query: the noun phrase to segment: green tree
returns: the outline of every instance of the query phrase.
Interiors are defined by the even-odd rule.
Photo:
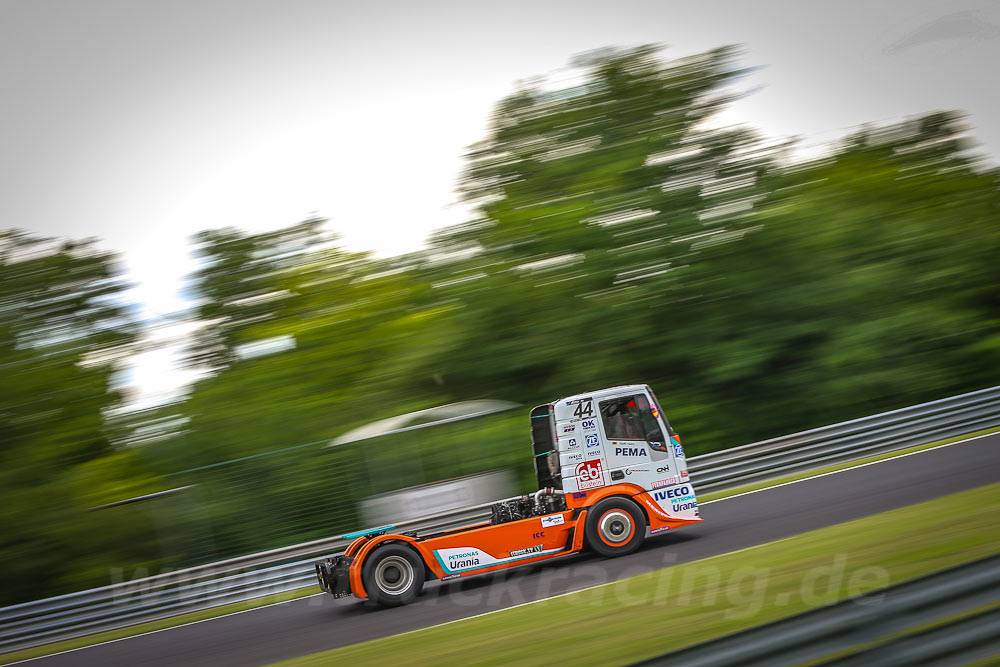
[[[122,359],[129,353],[136,329],[134,320],[120,304],[125,285],[117,272],[114,256],[97,250],[91,242],[68,242],[35,238],[13,230],[0,234],[0,356],[4,380],[0,385],[0,489],[4,500],[0,518],[0,589],[6,602],[24,600],[88,582],[106,581],[108,568],[122,562],[154,558],[143,526],[127,520],[110,527],[83,510],[104,501],[107,493],[119,493],[140,478],[131,467],[129,454],[115,454],[104,425],[104,413],[121,402],[113,381]]]
[[[706,251],[696,251],[700,238],[737,239],[747,232],[746,218],[738,215],[759,196],[757,181],[770,165],[770,155],[746,129],[711,129],[709,122],[732,96],[727,86],[741,75],[733,49],[721,49],[676,61],[664,61],[655,46],[626,50],[605,50],[576,59],[584,79],[577,87],[553,91],[529,86],[498,104],[487,138],[470,151],[461,191],[477,206],[478,216],[470,223],[438,234],[434,246],[443,251],[467,250],[467,256],[443,268],[469,280],[452,282],[449,289],[464,306],[456,311],[447,345],[432,361],[462,395],[484,385],[510,396],[540,399],[600,382],[636,381],[648,367],[642,360],[657,354],[666,321],[651,312],[675,300],[692,262]]]

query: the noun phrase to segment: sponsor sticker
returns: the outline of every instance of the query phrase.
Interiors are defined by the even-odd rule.
[[[646,449],[644,447],[630,446],[615,446],[615,455],[621,457],[642,457],[647,455]]]
[[[658,528],[652,529],[650,531],[651,534],[655,534],[667,531],[671,528],[668,526]]]
[[[585,498],[587,494],[583,492],[574,492],[571,496],[575,499],[581,499]]]
[[[555,514],[557,515],[552,515],[541,517],[541,523],[542,527],[551,527],[564,524],[564,518],[562,514]]]
[[[535,545],[530,547],[519,549],[512,550],[509,552],[509,556],[512,557],[520,556],[535,553],[540,553],[543,549],[542,545]]]
[[[682,470],[680,473],[681,478],[684,479],[689,477],[689,472],[686,470]]]
[[[452,574],[441,577],[441,580],[444,581],[458,578],[462,576],[460,572],[456,574]]]
[[[542,545],[535,545],[528,548],[511,551],[509,556],[497,558],[486,552],[474,547],[458,547],[438,549],[433,552],[446,575],[459,576],[459,573],[507,562],[529,554],[538,554],[550,553],[559,550],[555,549],[546,552]],[[547,517],[542,517],[543,525],[546,520],[551,520],[555,524],[563,523],[563,515],[555,515]]]
[[[578,479],[577,484],[579,489],[588,489],[599,488],[605,486],[602,464],[598,459],[581,463],[576,467],[575,472]]]
[[[599,438],[597,434],[586,434],[585,436],[586,444],[588,448],[598,447],[600,444]]]
[[[587,451],[587,455],[586,453],[587,458],[595,458],[600,457],[602,453],[600,449],[592,449]]]
[[[577,438],[573,437],[574,438],[560,438],[559,441],[560,449],[562,450],[579,449],[579,442]]]
[[[482,565],[487,565],[497,562],[494,558],[475,548],[453,548],[437,550],[437,553],[446,571],[451,572],[478,567]]]
[[[668,489],[664,491],[658,491],[654,493],[654,500],[661,501],[669,500],[673,502],[684,500],[693,499],[694,497],[691,493],[691,488],[685,484],[676,488]]]
[[[665,478],[667,479],[653,481],[650,488],[660,488],[665,486],[669,486],[677,483],[677,478]]]

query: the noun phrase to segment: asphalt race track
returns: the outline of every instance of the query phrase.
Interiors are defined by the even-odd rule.
[[[273,606],[33,660],[40,667],[91,665],[110,666],[215,665],[254,666],[450,621],[685,562],[732,551],[990,483],[1000,481],[1000,433],[959,444],[709,504],[702,507],[703,524],[649,539],[638,553],[610,561],[587,555],[507,572],[505,576],[488,575],[443,585],[433,581],[416,604],[394,609],[377,609],[352,598],[336,600],[327,595],[318,595]]]

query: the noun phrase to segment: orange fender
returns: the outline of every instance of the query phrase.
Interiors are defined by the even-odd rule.
[[[359,598],[364,598],[368,597],[364,587],[361,574],[365,559],[370,552],[383,543],[391,541],[405,542],[411,546],[420,556],[426,566],[430,568],[438,577],[442,576],[440,569],[436,567],[432,555],[420,541],[413,537],[399,534],[387,533],[373,537],[360,539],[367,539],[359,547],[349,570],[349,581],[352,594]]]

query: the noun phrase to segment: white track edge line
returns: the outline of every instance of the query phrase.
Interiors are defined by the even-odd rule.
[[[915,452],[911,452],[830,472],[759,489],[702,503],[701,506],[788,485],[872,465],[963,443],[998,434],[990,433],[967,439],[926,448]],[[517,608],[607,586],[616,585],[629,578],[624,578],[570,591],[551,596],[477,614],[399,633],[390,637],[398,637],[421,631],[428,630]],[[794,535],[760,544],[756,544],[696,560],[706,560],[718,558],[758,548],[767,544],[774,544],[792,539],[798,535]],[[678,563],[682,565],[689,563]]]
[[[322,595],[326,594],[320,592],[248,609],[181,624],[106,641],[57,652],[51,653],[6,664],[4,667],[15,665],[97,647],[167,631],[242,614]]]
[[[850,467],[737,494],[705,502],[700,504],[705,505],[740,497],[865,467],[972,441],[999,434],[994,432],[895,456]],[[36,657],[6,664],[15,665],[136,638],[148,635],[251,612],[318,596],[325,593],[316,593],[262,606],[160,629]],[[542,598],[441,623],[391,635],[396,637],[476,618],[561,597],[572,594],[618,583],[621,579]],[[714,558],[744,551],[762,545],[754,545],[705,558]]]
[[[948,447],[973,441],[982,438],[999,435],[1000,431],[976,436],[971,438],[943,444],[913,452],[904,453],[878,460],[860,464],[841,469],[769,486],[724,497],[700,503],[700,506],[724,501],[803,482],[886,462],[937,450]]]

